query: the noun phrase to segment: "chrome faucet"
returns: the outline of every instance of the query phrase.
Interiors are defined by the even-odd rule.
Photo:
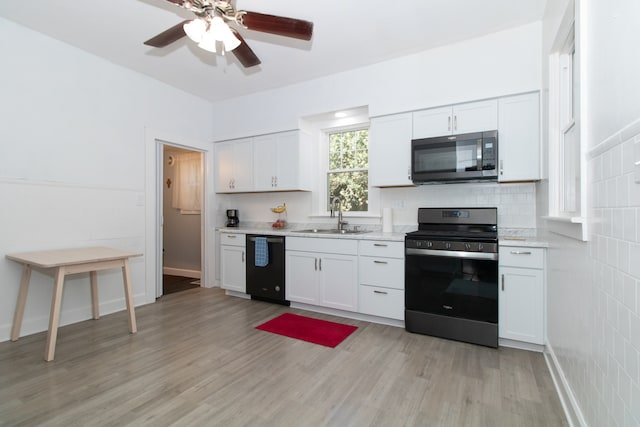
[[[342,202],[340,198],[336,196],[332,199],[330,207],[331,207],[331,217],[335,217],[334,213],[336,201],[338,202],[338,230],[343,230],[343,226],[348,224],[348,222],[347,221],[343,221],[342,212]]]

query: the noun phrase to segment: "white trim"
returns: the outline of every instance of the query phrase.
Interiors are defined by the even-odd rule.
[[[167,267],[163,266],[163,274],[199,279],[201,278],[201,271],[199,270],[186,269]]]
[[[204,197],[203,201],[201,262],[202,270],[201,287],[213,287],[215,275],[215,252],[212,208],[215,202],[215,194],[213,193],[214,149],[213,143],[200,141],[145,127],[145,201],[146,205],[145,214],[145,243],[146,265],[145,273],[146,293],[146,303],[153,303],[159,294],[157,289],[161,287],[161,245],[159,241],[159,220],[161,213],[158,203],[161,199],[159,195],[161,181],[162,145],[166,144],[203,152],[203,189]]]
[[[564,412],[568,422],[571,427],[578,426],[588,426],[575,396],[557,359],[551,345],[547,344],[546,350],[544,354],[545,359]]]

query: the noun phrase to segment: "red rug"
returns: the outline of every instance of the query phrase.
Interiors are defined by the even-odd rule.
[[[257,329],[329,347],[334,348],[356,330],[356,326],[349,325],[307,317],[289,313],[285,313],[256,327]]]

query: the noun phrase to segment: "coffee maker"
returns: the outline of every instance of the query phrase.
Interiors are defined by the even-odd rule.
[[[227,219],[226,226],[229,227],[238,227],[239,225],[238,210],[236,209],[227,209],[226,212]]]

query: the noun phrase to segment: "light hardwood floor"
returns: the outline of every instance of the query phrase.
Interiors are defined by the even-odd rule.
[[[138,334],[128,335],[126,311],[60,328],[55,360],[48,363],[41,358],[46,332],[24,337],[17,342],[0,342],[0,425],[13,426],[121,426],[125,425],[230,426],[563,426],[567,424],[542,355],[508,348],[493,349],[414,334],[398,328],[296,310],[281,306],[225,296],[222,290],[199,288],[165,296],[156,303],[137,308]],[[355,333],[333,349],[256,330],[254,326],[288,311],[359,326]]]

